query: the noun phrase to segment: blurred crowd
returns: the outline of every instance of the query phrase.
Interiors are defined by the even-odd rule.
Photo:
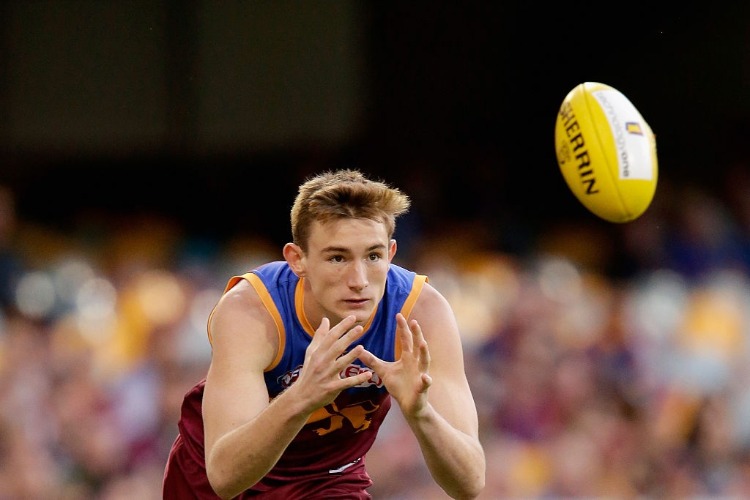
[[[750,498],[750,180],[750,168],[733,169],[720,198],[696,187],[660,186],[653,206],[639,220],[617,227],[617,241],[599,231],[601,224],[549,227],[532,251],[516,254],[478,244],[487,226],[443,227],[441,233],[412,235],[396,260],[426,275],[452,302],[464,337],[464,361],[477,404],[488,466],[486,498]],[[157,215],[84,221],[73,233],[18,219],[12,190],[0,192],[0,493],[0,499],[161,499],[161,478],[169,447],[175,437],[182,395],[205,374],[211,354],[205,331],[206,318],[230,276],[243,273],[259,263],[281,257],[280,248],[255,234],[218,242],[187,235],[178,224]],[[372,494],[379,499],[445,499],[430,479],[415,441],[394,405],[366,462],[375,482]]]

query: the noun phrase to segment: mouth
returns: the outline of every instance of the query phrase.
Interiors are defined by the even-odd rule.
[[[360,307],[368,303],[369,299],[362,298],[358,298],[356,299],[344,299],[344,303],[348,305],[356,307]]]

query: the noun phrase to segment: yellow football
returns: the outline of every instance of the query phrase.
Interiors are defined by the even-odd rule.
[[[577,198],[589,211],[607,221],[617,223],[633,221],[644,213],[653,200],[658,178],[658,166],[655,137],[650,127],[630,100],[612,86],[595,82],[586,82],[578,85],[567,94],[559,109],[555,129],[556,156],[559,167],[569,188]]]

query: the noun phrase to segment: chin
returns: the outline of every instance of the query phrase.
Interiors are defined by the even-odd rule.
[[[371,307],[363,308],[351,308],[347,310],[343,313],[342,318],[350,315],[354,315],[356,319],[357,324],[361,324],[364,325],[370,318],[374,310]]]

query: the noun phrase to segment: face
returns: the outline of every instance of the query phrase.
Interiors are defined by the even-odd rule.
[[[296,244],[287,244],[284,249],[285,257],[295,272],[306,279],[307,285],[305,303],[305,314],[312,325],[317,326],[324,316],[329,317],[332,326],[348,315],[355,315],[359,324],[367,321],[383,296],[388,268],[396,250],[396,241],[389,238],[384,224],[366,219],[340,219],[324,224],[317,222],[313,225],[308,244],[308,252],[303,252]]]

